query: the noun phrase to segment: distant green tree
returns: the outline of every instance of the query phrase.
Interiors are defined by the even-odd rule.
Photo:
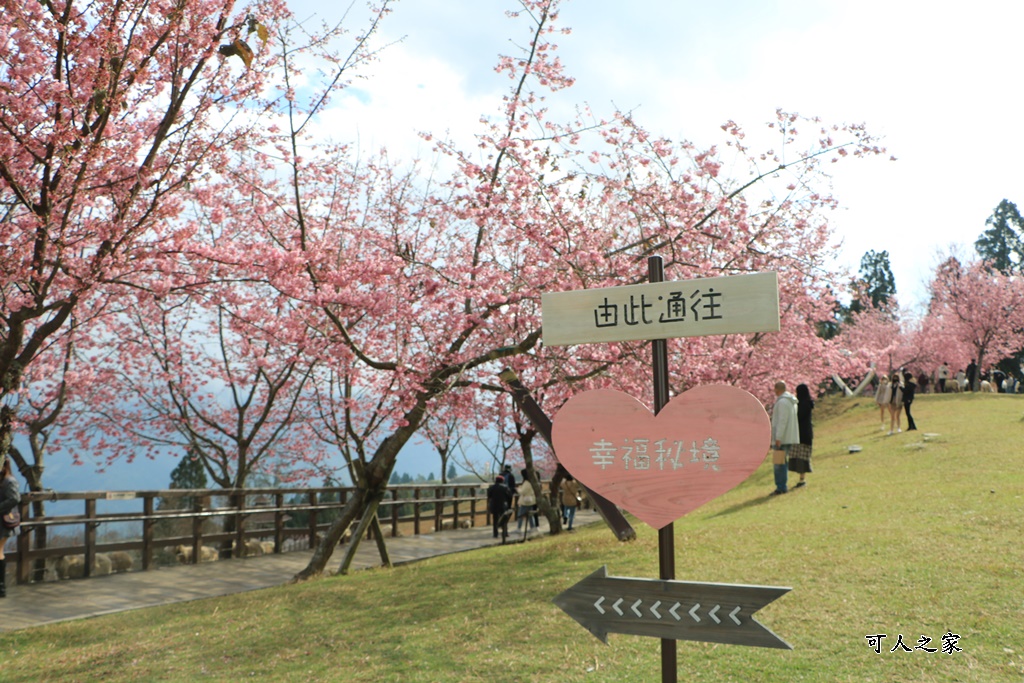
[[[447,480],[454,480],[457,476],[457,471],[455,465],[451,464],[449,467],[447,474]]]
[[[400,483],[404,484],[408,484],[413,483],[413,478],[407,473],[403,473],[401,476]]]
[[[1006,275],[1024,272],[1024,221],[1016,205],[1004,198],[986,221],[988,228],[975,243],[975,248],[980,257],[992,267]]]
[[[170,480],[169,489],[205,489],[208,485],[206,473],[202,460],[189,451],[172,471]]]
[[[865,304],[869,302],[872,308],[881,308],[887,304],[896,292],[894,277],[892,273],[888,251],[876,252],[872,250],[865,253],[862,258],[858,277],[854,280],[854,298],[849,307],[849,314],[861,312]]]

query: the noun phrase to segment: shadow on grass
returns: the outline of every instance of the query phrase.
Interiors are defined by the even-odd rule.
[[[712,519],[733,514],[737,512],[741,511],[764,504],[775,498],[766,494],[763,496],[748,500],[731,506],[709,516],[707,519]]]

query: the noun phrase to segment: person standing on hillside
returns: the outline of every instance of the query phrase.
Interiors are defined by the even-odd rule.
[[[937,370],[936,374],[938,393],[945,393],[946,381],[950,377],[948,364],[944,361]]]
[[[796,387],[797,409],[797,419],[799,430],[799,443],[792,446],[788,455],[788,470],[799,474],[799,481],[793,488],[806,486],[805,475],[812,472],[811,463],[813,435],[812,418],[814,403],[807,385],[801,384]]]
[[[977,391],[978,369],[974,359],[973,358],[966,368],[967,391]]]
[[[889,405],[890,415],[890,430],[887,435],[901,432],[901,413],[903,409],[903,385],[902,376],[899,371],[895,371],[890,378],[891,396]]]
[[[10,458],[4,457],[0,473],[0,517],[6,515],[16,508],[20,502],[20,496],[18,484],[12,473],[12,467]],[[16,530],[0,523],[0,598],[6,597],[6,565],[4,547],[9,537],[15,534]]]
[[[773,496],[784,494],[788,492],[788,473],[787,456],[793,445],[798,444],[800,440],[796,397],[788,391],[785,381],[777,381],[774,386],[774,392],[777,398],[772,409],[772,434],[773,466],[776,489],[768,495]],[[777,455],[781,451],[781,456]]]
[[[885,431],[886,419],[889,415],[889,406],[891,399],[891,384],[888,376],[883,375],[880,380],[878,388],[875,395],[875,400],[880,409],[881,431]]]
[[[904,372],[904,383],[902,399],[904,411],[908,422],[908,431],[916,430],[916,425],[911,414],[911,405],[914,399],[916,389],[916,385],[913,377],[910,372]]]

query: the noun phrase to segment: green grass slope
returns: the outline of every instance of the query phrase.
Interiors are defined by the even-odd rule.
[[[1019,682],[1024,680],[1024,551],[1021,530],[1024,507],[1024,397],[980,395],[921,396],[913,406],[920,431],[886,436],[870,398],[819,401],[812,473],[807,487],[771,499],[772,475],[768,461],[747,482],[675,523],[678,580],[790,586],[793,591],[758,612],[757,618],[795,648],[790,651],[679,641],[679,681]],[[660,643],[657,639],[611,634],[607,647],[554,606],[550,599],[605,564],[614,576],[658,578],[657,532],[638,522],[638,541],[622,545],[601,525],[533,542],[444,557],[389,571],[366,571],[316,582],[21,631],[0,636],[0,681],[234,681],[252,677],[270,681],[437,682],[661,681]],[[954,653],[892,650],[900,634],[912,650],[924,635],[938,649],[945,634],[957,635]],[[865,636],[886,634],[877,654]]]

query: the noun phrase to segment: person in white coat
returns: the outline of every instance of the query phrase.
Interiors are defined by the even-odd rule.
[[[796,397],[787,390],[787,384],[783,381],[776,381],[774,391],[777,398],[772,409],[772,450],[786,452],[782,458],[773,458],[776,489],[769,495],[774,496],[788,493],[788,468],[787,463],[789,451],[794,444],[799,444],[800,438]]]

